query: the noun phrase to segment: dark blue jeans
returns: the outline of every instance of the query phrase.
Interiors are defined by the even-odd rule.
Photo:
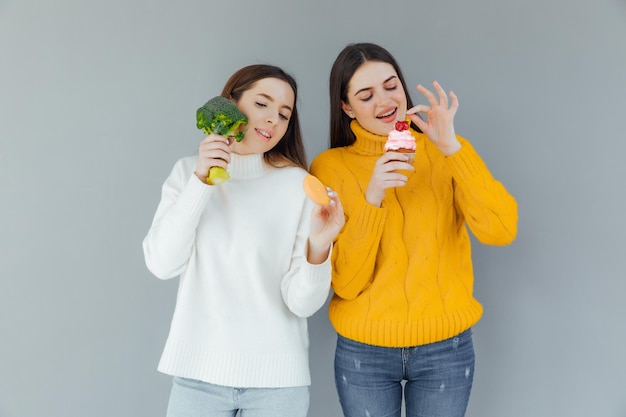
[[[405,403],[407,417],[464,417],[468,402],[473,381],[475,356],[470,329],[452,338],[436,343],[414,347],[400,348],[391,348],[366,345],[343,337],[339,335],[335,355],[335,381],[342,409],[345,417],[400,417],[403,395]]]

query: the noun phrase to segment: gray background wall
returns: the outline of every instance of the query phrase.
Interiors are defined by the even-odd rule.
[[[371,40],[387,47],[398,58],[410,86],[436,79],[461,98],[456,131],[471,140],[493,172],[519,200],[519,238],[506,249],[474,245],[477,296],[486,308],[484,317],[474,330],[478,367],[467,417],[626,416],[626,343],[625,190],[626,2],[622,0],[490,0],[437,2],[349,0],[243,0],[229,8],[214,1],[80,0],[0,0],[0,335],[0,417],[164,416],[171,379],[155,371],[173,310],[177,281],[160,282],[145,269],[141,245],[159,199],[160,186],[177,158],[194,153],[201,135],[195,127],[195,109],[221,88],[229,74],[250,63],[278,63],[298,78],[303,127],[310,159],[327,147],[327,78],[332,61],[345,43]],[[310,417],[340,416],[332,375],[334,334],[323,309],[310,320],[313,381]],[[415,102],[424,101],[413,89]]]

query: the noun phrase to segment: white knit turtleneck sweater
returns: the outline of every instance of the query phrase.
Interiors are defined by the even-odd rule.
[[[274,168],[267,165],[260,154],[243,156],[232,153],[228,170],[232,178],[219,186],[207,186],[194,175],[197,157],[187,157],[178,161],[163,186],[162,197],[150,229],[143,243],[147,268],[161,280],[180,276],[178,295],[169,335],[158,368],[163,373],[234,387],[285,387],[310,385],[307,318],[323,306],[329,294],[331,274],[329,259],[319,265],[311,265],[306,260],[306,249],[312,205],[303,192],[302,181],[307,172],[296,167]]]

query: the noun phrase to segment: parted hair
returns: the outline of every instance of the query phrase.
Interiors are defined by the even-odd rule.
[[[402,72],[394,57],[384,48],[374,43],[353,43],[347,45],[338,55],[332,66],[329,81],[330,117],[330,148],[348,146],[354,143],[356,138],[350,128],[351,118],[346,115],[342,108],[342,102],[348,103],[347,95],[349,84],[354,74],[364,62],[375,61],[387,63],[393,66],[404,89],[408,108],[413,107]],[[419,128],[413,123],[410,124],[413,129],[420,132]]]
[[[275,166],[294,165],[307,169],[307,160],[305,148],[303,142],[297,107],[297,84],[293,76],[292,76],[279,67],[266,64],[254,64],[242,68],[235,72],[227,81],[223,88],[221,95],[226,98],[232,99],[237,104],[244,92],[252,88],[257,81],[267,78],[275,78],[286,82],[292,88],[294,95],[294,103],[287,129],[282,139],[270,150],[264,153],[264,159],[271,165]]]

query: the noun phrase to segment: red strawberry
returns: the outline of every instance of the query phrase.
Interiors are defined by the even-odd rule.
[[[409,126],[408,122],[404,121],[397,121],[395,125],[395,129],[398,131],[401,131],[408,130]]]

